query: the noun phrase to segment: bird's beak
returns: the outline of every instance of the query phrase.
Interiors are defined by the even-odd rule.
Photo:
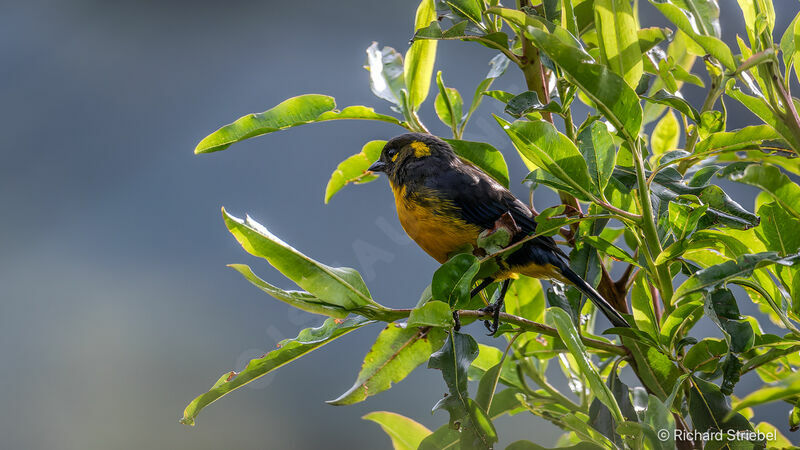
[[[387,164],[386,163],[379,160],[378,160],[368,168],[368,171],[373,172],[384,172],[386,168]]]

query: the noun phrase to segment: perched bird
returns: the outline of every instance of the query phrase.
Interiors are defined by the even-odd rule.
[[[408,133],[393,138],[387,142],[378,160],[367,170],[385,173],[389,180],[394,195],[397,212],[403,229],[419,246],[440,263],[444,263],[452,253],[468,244],[475,246],[479,234],[484,230],[493,228],[498,220],[509,214],[519,230],[512,238],[512,243],[535,233],[536,225],[533,212],[507,189],[479,168],[456,155],[449,144],[433,135],[417,133]],[[497,301],[484,309],[494,315],[492,323],[485,323],[493,335],[497,328],[499,314],[512,275],[517,274],[553,280],[574,285],[594,303],[616,327],[629,327],[628,322],[590,285],[569,267],[567,257],[551,237],[539,236],[523,243],[506,258],[498,272],[482,281],[472,292],[472,297],[493,282],[502,280],[500,295]]]

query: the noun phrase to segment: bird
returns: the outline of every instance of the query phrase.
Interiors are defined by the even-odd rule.
[[[476,248],[477,240],[482,231],[493,229],[498,221],[510,216],[515,225],[511,245],[536,233],[536,224],[533,211],[497,181],[477,166],[457,155],[448,143],[432,134],[418,133],[406,133],[390,139],[384,146],[378,160],[366,169],[373,174],[382,173],[386,175],[393,193],[399,221],[404,230],[413,241],[439,263],[445,263],[451,255],[469,244]],[[501,281],[499,298],[484,309],[493,318],[492,322],[484,321],[492,336],[498,328],[499,316],[510,281],[518,274],[572,285],[588,297],[609,320],[614,327],[631,327],[626,319],[587,282],[569,267],[567,256],[550,236],[535,236],[518,245],[500,264],[497,272],[483,279],[470,293],[470,299],[494,282]]]

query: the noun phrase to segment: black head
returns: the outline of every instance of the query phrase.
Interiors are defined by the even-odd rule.
[[[456,158],[455,154],[449,144],[437,137],[429,134],[417,133],[408,133],[390,139],[383,148],[379,160],[369,167],[369,171],[386,173],[392,182],[397,182],[400,177],[409,173],[433,166],[441,162],[448,162]]]

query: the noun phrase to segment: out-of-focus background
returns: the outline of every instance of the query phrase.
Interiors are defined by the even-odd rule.
[[[366,103],[387,114],[389,106],[369,92],[364,50],[375,40],[404,52],[411,36],[415,2],[361,0],[289,2],[265,1],[33,1],[4,3],[0,8],[0,126],[3,142],[0,175],[0,358],[0,447],[5,449],[284,448],[387,448],[390,443],[376,425],[359,419],[373,409],[397,411],[434,428],[446,422],[446,412],[430,415],[430,408],[446,389],[438,371],[421,368],[391,390],[352,407],[335,407],[324,404],[350,387],[379,326],[362,329],[219,401],[200,415],[193,429],[177,423],[185,405],[226,371],[240,368],[302,328],[321,324],[321,318],[297,312],[261,293],[224,264],[246,261],[266,280],[290,289],[294,286],[266,264],[246,255],[224,228],[219,209],[224,205],[234,215],[250,214],[287,242],[323,262],[359,268],[377,301],[397,308],[414,305],[437,264],[402,236],[386,181],[346,188],[326,206],[322,202],[325,183],[336,164],[369,140],[389,138],[402,130],[382,123],[342,122],[309,125],[241,143],[224,152],[194,157],[193,146],[208,133],[246,113],[263,111],[288,97],[304,93],[325,93],[335,96],[340,106]],[[468,102],[493,53],[478,44],[441,42],[437,64],[449,85],[459,88]],[[487,115],[500,107],[487,98],[465,137],[490,141],[506,153],[516,193],[526,195],[519,181],[526,173],[506,138]],[[501,445],[523,438],[552,446],[561,430],[527,414],[498,421]],[[721,0],[724,39],[730,43],[744,27],[735,1]],[[797,1],[779,0],[777,29],[781,33],[798,10]],[[511,69],[495,86],[518,93],[524,90],[520,75]],[[729,129],[753,121],[729,101]],[[755,412],[785,430],[787,409]],[[663,19],[645,2],[640,2],[644,25],[664,24]],[[433,116],[431,94],[422,117],[437,133],[447,131]],[[554,204],[555,197],[537,193],[540,208]],[[754,386],[755,379],[745,379],[736,390]]]

